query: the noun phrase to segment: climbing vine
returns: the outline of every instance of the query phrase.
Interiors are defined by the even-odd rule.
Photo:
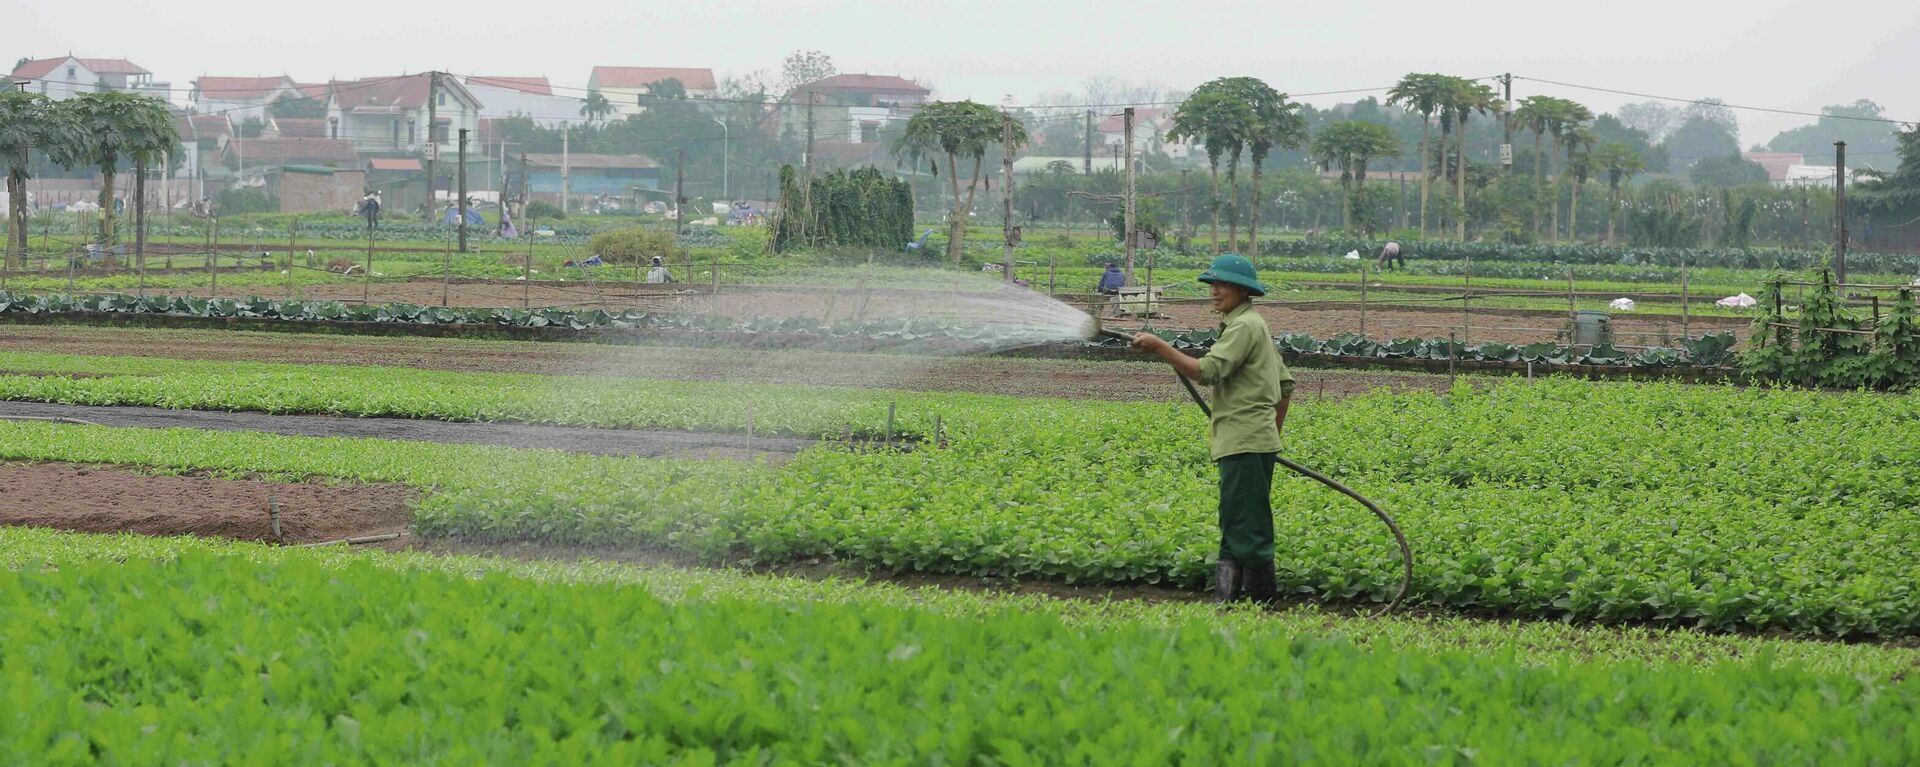
[[[872,166],[848,171],[834,171],[816,177],[811,184],[810,205],[803,181],[790,164],[780,169],[780,214],[771,221],[774,251],[783,252],[797,248],[829,245],[899,249],[912,237],[913,199],[909,184]]]
[[[1823,266],[1814,271],[1795,323],[1786,320],[1783,297],[1785,277],[1770,280],[1762,293],[1763,314],[1756,320],[1749,348],[1739,359],[1743,371],[1755,380],[1815,387],[1842,388],[1907,389],[1920,382],[1920,334],[1911,289],[1900,289],[1889,312],[1880,317],[1877,325],[1863,319],[1845,305],[1843,293],[1831,269]]]

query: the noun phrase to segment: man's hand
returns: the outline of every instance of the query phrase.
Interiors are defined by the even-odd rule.
[[[1145,332],[1139,332],[1130,343],[1130,347],[1136,350],[1149,353],[1160,354],[1162,349],[1170,348],[1169,343],[1155,335]]]

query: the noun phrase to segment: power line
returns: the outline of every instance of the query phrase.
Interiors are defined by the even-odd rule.
[[[1525,80],[1559,86],[1635,97],[1697,105],[1721,106],[1731,109],[1827,119],[1836,119],[1889,124],[1899,126],[1912,125],[1916,122],[1876,117],[1864,117],[1811,112],[1779,108],[1731,104],[1716,100],[1680,98],[1625,90],[1585,85],[1517,75],[1512,75],[1516,79]]]

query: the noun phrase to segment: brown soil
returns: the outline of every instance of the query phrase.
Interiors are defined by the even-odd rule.
[[[0,336],[0,351],[15,351],[318,364],[372,365],[472,372],[510,372],[618,376],[666,380],[733,381],[1117,400],[1176,399],[1184,396],[1164,365],[1153,363],[1084,362],[977,357],[944,358],[903,355],[757,351],[749,354],[697,349],[431,339],[277,334],[221,331],[111,329],[50,325],[9,327]],[[1414,374],[1296,369],[1300,393],[1342,397],[1383,388],[1394,390],[1446,390],[1445,377]]]
[[[416,491],[403,485],[295,483],[216,479],[196,476],[149,476],[119,467],[56,463],[24,464],[0,464],[0,524],[100,533],[127,532],[148,535],[190,535],[270,542],[307,543],[405,531]],[[270,506],[278,502],[282,537],[276,540],[271,532]]]

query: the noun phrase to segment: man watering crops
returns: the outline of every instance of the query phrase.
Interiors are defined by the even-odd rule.
[[[1274,530],[1270,494],[1283,425],[1295,381],[1273,343],[1265,319],[1252,309],[1252,298],[1267,293],[1251,262],[1243,256],[1228,254],[1217,257],[1198,280],[1209,285],[1213,311],[1222,316],[1217,339],[1208,354],[1196,360],[1151,334],[1139,333],[1132,341],[1133,348],[1159,355],[1187,379],[1211,385],[1213,392],[1210,427],[1210,452],[1220,471],[1219,519],[1221,542],[1216,570],[1216,593],[1222,601],[1250,600],[1267,605],[1278,596],[1274,563]]]

